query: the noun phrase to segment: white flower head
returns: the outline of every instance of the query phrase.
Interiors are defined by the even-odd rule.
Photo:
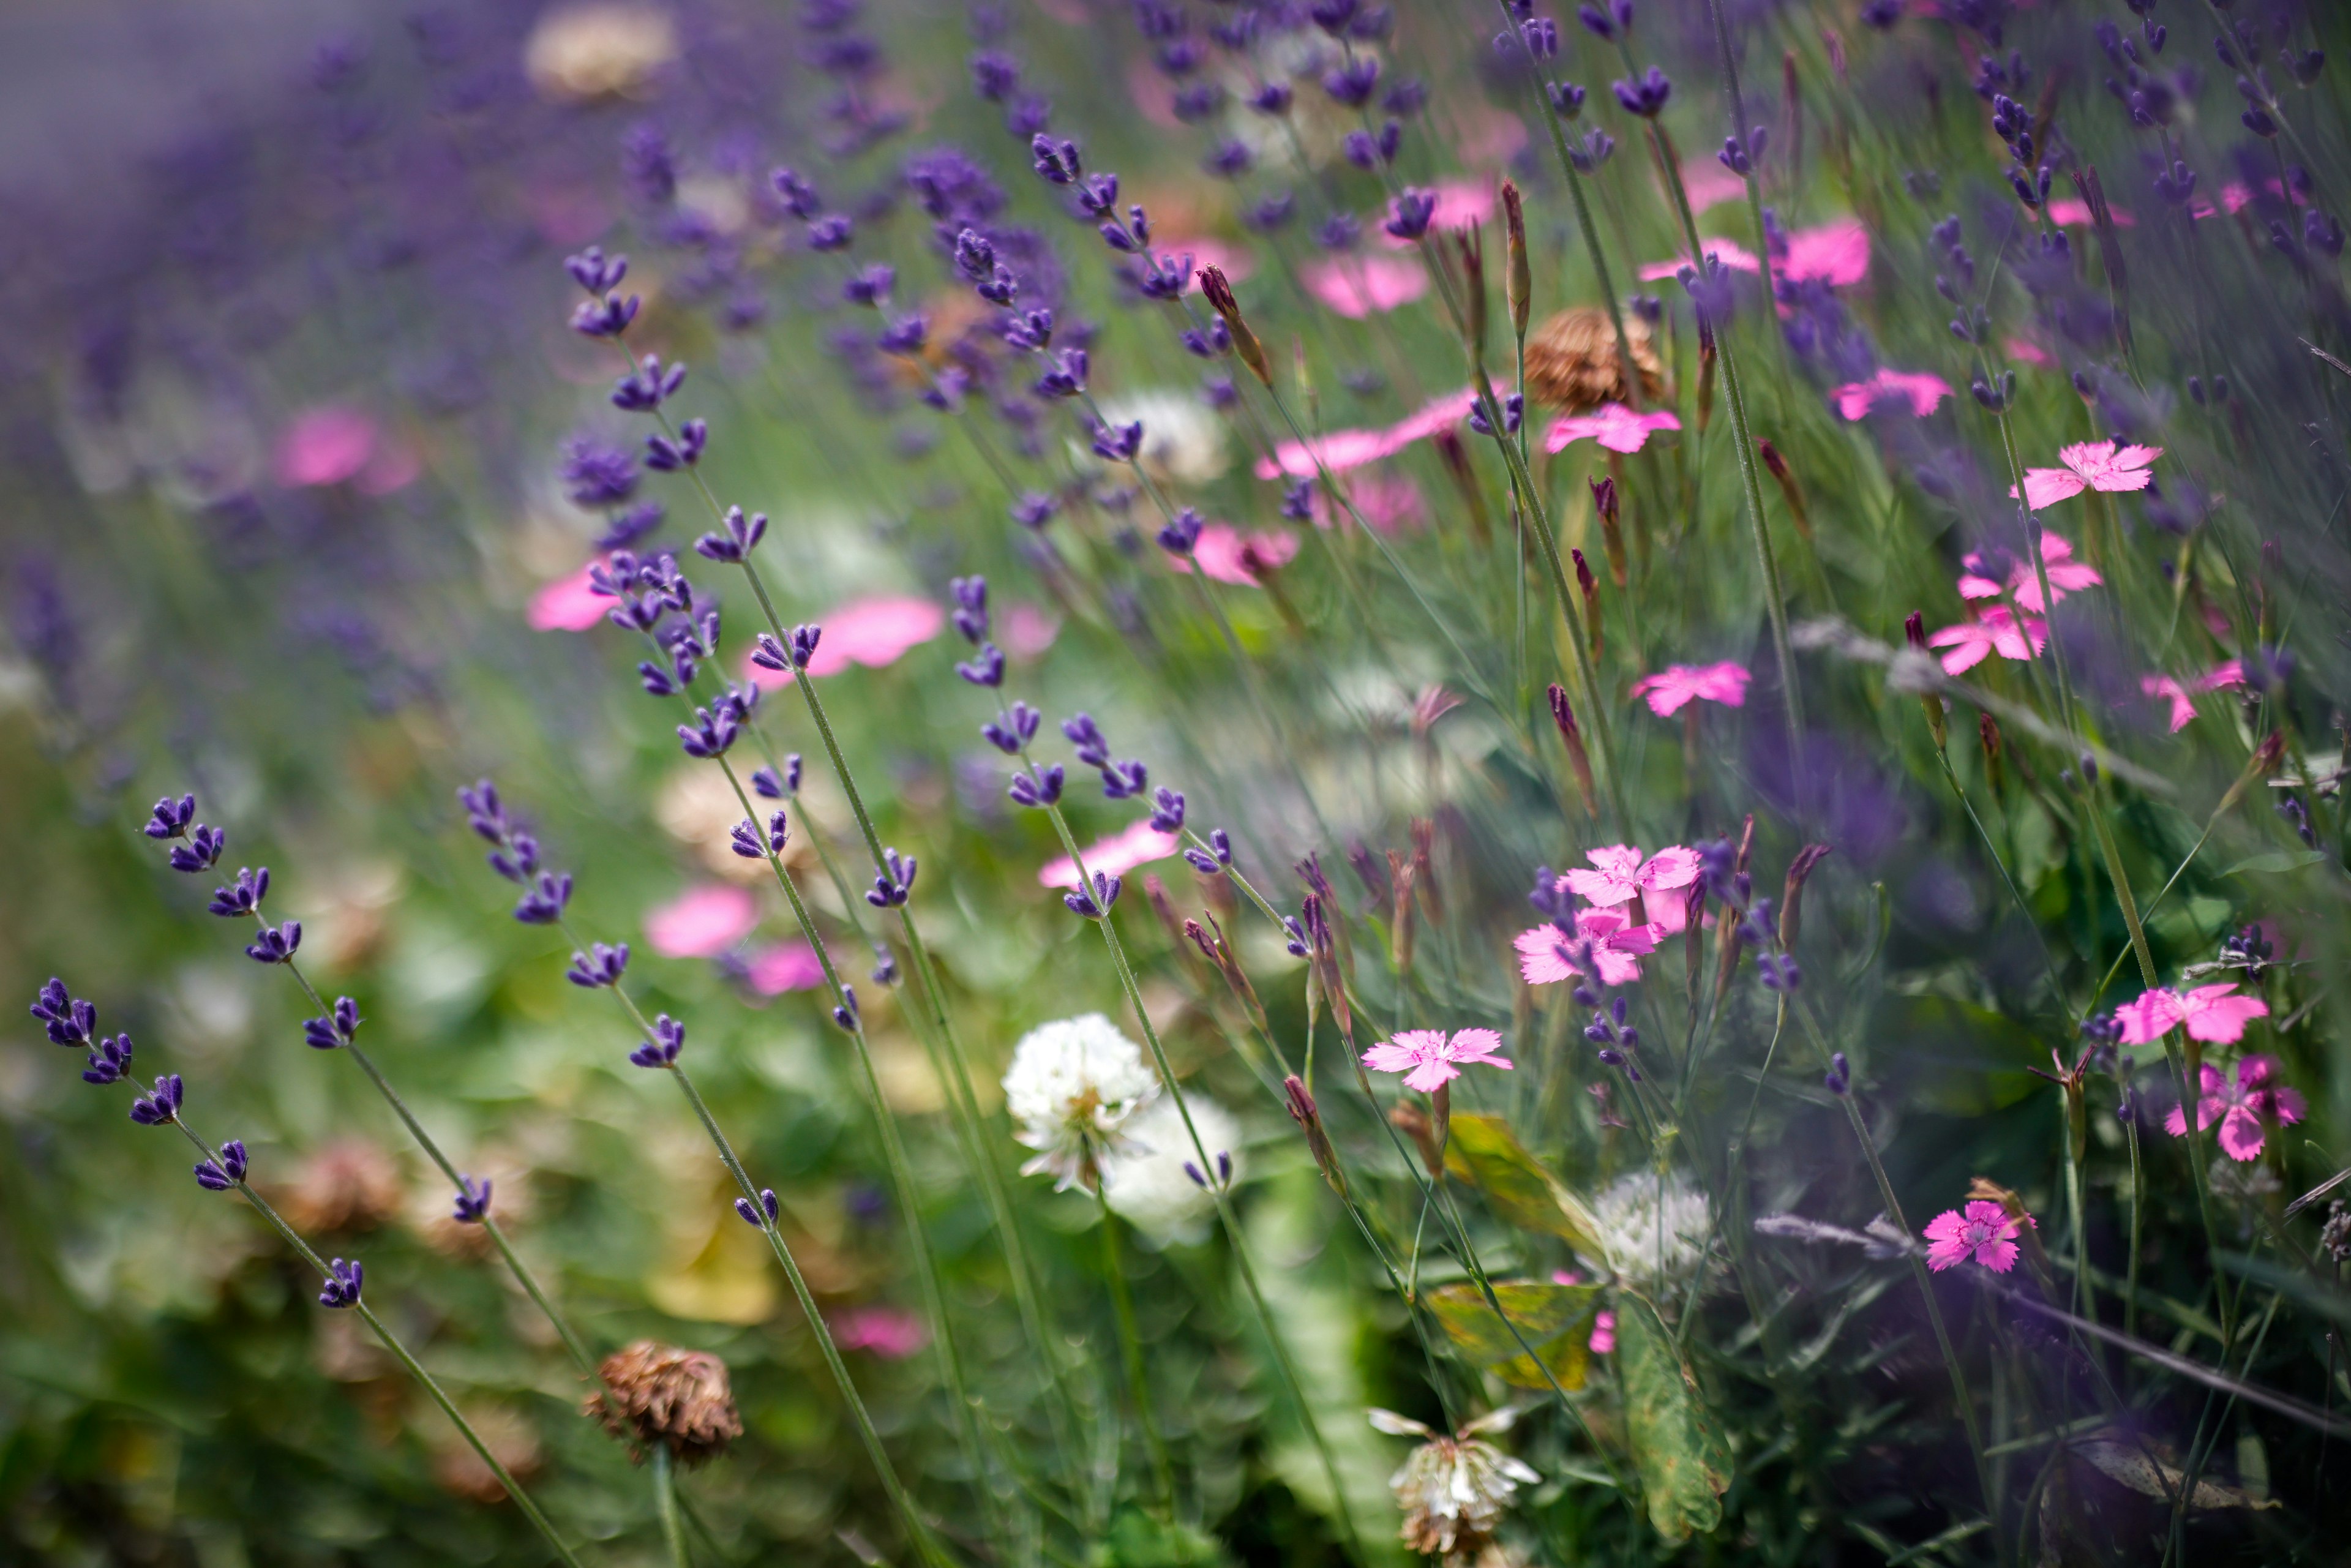
[[[1017,1141],[1038,1153],[1022,1166],[1022,1175],[1052,1173],[1059,1190],[1095,1185],[1102,1160],[1125,1153],[1124,1124],[1157,1093],[1158,1084],[1137,1045],[1102,1014],[1093,1013],[1040,1025],[1020,1040],[1002,1082],[1008,1112],[1020,1126]]]
[[[1669,1173],[1662,1183],[1654,1172],[1642,1171],[1621,1177],[1594,1199],[1592,1207],[1604,1259],[1586,1260],[1605,1266],[1628,1284],[1646,1291],[1663,1283],[1686,1282],[1700,1266],[1713,1230],[1710,1204],[1679,1172]]]
[[[1102,400],[1102,419],[1115,426],[1139,421],[1144,428],[1139,459],[1156,481],[1187,486],[1205,485],[1226,474],[1230,465],[1225,422],[1193,392],[1153,388]],[[1072,455],[1086,462],[1095,461],[1087,448],[1072,441]]]
[[[1399,1538],[1413,1551],[1444,1557],[1447,1563],[1473,1562],[1491,1542],[1492,1535],[1519,1485],[1536,1483],[1541,1478],[1531,1468],[1484,1440],[1483,1433],[1505,1431],[1513,1422],[1517,1411],[1508,1406],[1468,1424],[1453,1436],[1441,1435],[1409,1418],[1380,1408],[1369,1411],[1370,1425],[1383,1433],[1423,1438],[1388,1482],[1405,1516]]]
[[[1157,1099],[1136,1113],[1123,1129],[1124,1148],[1104,1155],[1101,1161],[1102,1184],[1110,1207],[1155,1243],[1196,1243],[1205,1236],[1215,1198],[1186,1168],[1187,1163],[1209,1180],[1222,1185],[1238,1177],[1239,1128],[1234,1117],[1217,1103],[1196,1092],[1185,1101],[1209,1162],[1204,1166],[1173,1097]],[[1219,1155],[1231,1156],[1230,1177],[1218,1169]]]

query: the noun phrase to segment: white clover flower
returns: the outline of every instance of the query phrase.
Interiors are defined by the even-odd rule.
[[[1225,421],[1204,403],[1195,391],[1168,389],[1146,389],[1101,401],[1103,420],[1118,426],[1140,420],[1144,429],[1139,459],[1156,481],[1186,486],[1203,486],[1223,476],[1231,465]],[[1071,452],[1083,462],[1096,462],[1089,447],[1072,441]]]
[[[1102,1184],[1110,1207],[1155,1243],[1196,1243],[1205,1236],[1215,1199],[1185,1170],[1187,1162],[1212,1181],[1219,1180],[1218,1155],[1231,1155],[1231,1180],[1238,1179],[1240,1135],[1237,1120],[1218,1103],[1197,1092],[1185,1102],[1210,1163],[1204,1166],[1172,1097],[1157,1099],[1135,1114],[1123,1128],[1124,1147],[1101,1159]]]
[[[1492,1544],[1492,1535],[1519,1485],[1536,1483],[1541,1478],[1531,1468],[1484,1440],[1482,1434],[1507,1430],[1517,1412],[1507,1406],[1465,1425],[1455,1436],[1439,1435],[1416,1420],[1377,1408],[1368,1412],[1371,1425],[1382,1433],[1424,1438],[1388,1482],[1405,1516],[1399,1537],[1414,1552],[1442,1556],[1447,1564],[1472,1563]]]
[[[1102,1014],[1093,1013],[1040,1025],[1019,1041],[1002,1082],[1008,1112],[1020,1126],[1017,1141],[1038,1153],[1022,1166],[1022,1175],[1052,1173],[1059,1190],[1094,1186],[1102,1159],[1125,1153],[1124,1124],[1157,1093],[1158,1084],[1139,1047]]]
[[[1687,1282],[1698,1268],[1713,1230],[1710,1203],[1678,1172],[1668,1174],[1661,1186],[1656,1173],[1644,1171],[1625,1176],[1595,1197],[1592,1207],[1605,1259],[1586,1260],[1604,1264],[1622,1280],[1638,1289],[1648,1290],[1661,1283]]]

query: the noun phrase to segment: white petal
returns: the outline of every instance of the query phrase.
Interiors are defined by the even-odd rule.
[[[1376,1430],[1389,1435],[1401,1436],[1415,1436],[1426,1438],[1435,1436],[1430,1428],[1415,1420],[1384,1409],[1374,1408],[1367,1411],[1368,1423]]]

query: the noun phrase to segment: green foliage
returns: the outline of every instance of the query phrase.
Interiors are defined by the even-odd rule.
[[[1716,1529],[1723,1518],[1721,1499],[1730,1483],[1730,1458],[1722,1433],[1690,1366],[1654,1305],[1637,1291],[1618,1292],[1617,1339],[1623,1382],[1627,1439],[1641,1479],[1648,1517],[1660,1537],[1670,1543]]]

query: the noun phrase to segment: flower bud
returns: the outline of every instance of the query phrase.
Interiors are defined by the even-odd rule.
[[[1550,706],[1562,739],[1583,802],[1588,815],[1596,820],[1598,815],[1595,789],[1588,755],[1564,688],[1553,682],[1547,690]]]
[[[1783,884],[1783,896],[1779,925],[1779,943],[1783,951],[1792,952],[1800,931],[1802,894],[1806,882],[1819,862],[1832,852],[1832,846],[1818,842],[1806,845],[1790,863]]]
[[[1242,316],[1231,286],[1221,268],[1213,265],[1200,269],[1199,279],[1202,295],[1223,320],[1230,335],[1236,355],[1270,390],[1272,385],[1269,363],[1262,347]]]
[[[1596,514],[1602,529],[1604,547],[1608,559],[1612,580],[1619,589],[1625,588],[1628,581],[1625,549],[1620,526],[1620,506],[1618,486],[1614,476],[1589,480]]]
[[[1598,606],[1596,580],[1582,550],[1572,547],[1571,551],[1584,613],[1587,645],[1590,657],[1596,663],[1601,658],[1604,641],[1603,619]]]
[[[1988,712],[1979,715],[1979,737],[1985,762],[1987,780],[1995,796],[2004,793],[2005,779],[2001,735],[1997,723]]]
[[[1529,252],[1520,193],[1514,183],[1507,179],[1501,183],[1499,195],[1505,216],[1506,244],[1506,293],[1515,337],[1523,343],[1530,318],[1531,287]]]
[[[1809,541],[1813,537],[1803,492],[1789,467],[1784,456],[1768,438],[1758,438],[1759,454],[1764,465],[1780,486],[1798,532]]]
[[[1282,1083],[1289,1113],[1301,1127],[1306,1138],[1310,1152],[1327,1183],[1343,1197],[1348,1188],[1333,1147],[1321,1120],[1317,1103],[1298,1075],[1287,1075]]]
[[[1945,750],[1948,739],[1943,698],[1936,692],[1921,692],[1920,698],[1922,707],[1938,751]],[[1923,656],[1929,653],[1922,615],[1914,610],[1905,620],[1906,641],[1912,650]]]

